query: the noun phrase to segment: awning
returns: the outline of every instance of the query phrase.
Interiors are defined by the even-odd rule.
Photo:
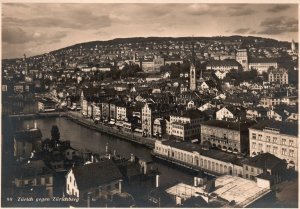
[[[136,129],[133,130],[140,133],[144,132],[140,129],[136,128]]]
[[[118,122],[114,124],[117,126],[119,126],[123,127],[123,123]]]

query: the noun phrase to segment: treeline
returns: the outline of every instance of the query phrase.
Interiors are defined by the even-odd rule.
[[[113,80],[117,80],[132,77],[137,77],[138,73],[142,71],[139,65],[131,64],[125,64],[124,68],[121,70],[118,69],[114,67],[111,68],[111,71],[104,72],[98,71],[94,72],[94,74],[90,76],[90,81],[101,81],[105,79],[112,78]]]

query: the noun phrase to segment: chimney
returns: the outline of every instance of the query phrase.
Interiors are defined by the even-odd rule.
[[[160,187],[159,186],[159,177],[160,177],[157,173],[156,178],[156,188]]]
[[[108,152],[108,142],[106,145],[106,155]]]
[[[197,187],[198,185],[198,178],[196,177],[194,177],[194,187]]]
[[[134,162],[135,158],[133,154],[131,154],[130,161],[130,162]]]
[[[87,206],[89,209],[90,205],[90,200],[91,192],[88,192],[87,197]]]
[[[94,157],[95,156],[91,155],[91,162],[94,163]]]

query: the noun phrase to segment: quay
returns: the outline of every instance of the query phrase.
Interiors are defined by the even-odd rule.
[[[7,116],[10,118],[19,118],[32,119],[39,118],[56,117],[64,117],[68,114],[65,112],[40,112],[42,113],[38,113],[22,114],[14,114]]]
[[[66,113],[68,114],[65,114],[65,117],[74,122],[81,125],[99,132],[107,134],[111,136],[117,137],[121,139],[125,140],[142,145],[148,148],[153,149],[155,145],[155,139],[154,139],[147,137],[140,136],[132,132],[126,132],[112,127],[106,126],[100,123],[96,124],[92,121],[91,120],[79,117],[74,114],[70,113]]]
[[[145,137],[141,136],[136,133],[132,132],[124,132],[126,131],[115,129],[117,128],[110,127],[100,123],[96,124],[90,119],[79,117],[76,113],[70,112],[49,112],[45,113],[41,113],[23,114],[8,115],[9,118],[21,119],[34,119],[38,118],[57,117],[64,117],[76,123],[81,125],[99,132],[125,140],[142,145],[148,148],[153,149],[155,144],[155,139],[149,137]]]

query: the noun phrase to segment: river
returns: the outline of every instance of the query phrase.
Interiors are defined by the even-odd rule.
[[[19,126],[19,129],[26,129],[27,125],[33,128],[34,124],[34,120],[37,124],[37,126],[41,131],[44,139],[51,137],[51,129],[52,125],[56,125],[59,127],[61,140],[71,140],[71,146],[79,150],[83,150],[86,149],[91,151],[94,153],[104,153],[107,144],[112,151],[116,150],[117,154],[119,154],[124,157],[129,158],[131,153],[138,157],[150,161],[152,160],[151,153],[150,155],[151,150],[143,146],[107,135],[88,128],[75,123],[63,117],[50,117],[48,118],[34,119],[22,120]],[[155,162],[155,165],[161,173],[160,180],[160,184],[163,188],[168,185],[172,185],[178,182],[183,182],[187,183],[192,184],[193,180],[193,175],[190,173],[161,162]]]

